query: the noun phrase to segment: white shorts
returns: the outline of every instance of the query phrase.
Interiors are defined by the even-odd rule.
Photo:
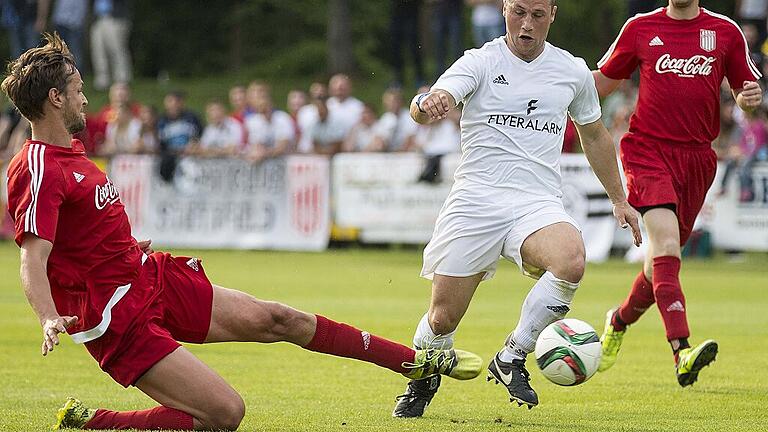
[[[421,276],[431,280],[435,274],[458,277],[464,277],[485,273],[483,281],[494,277],[500,255],[517,263],[523,274],[538,279],[545,271],[523,262],[520,250],[524,241],[533,233],[547,226],[564,221],[581,230],[575,220],[565,212],[561,199],[555,196],[535,196],[518,192],[488,193],[487,189],[479,196],[476,190],[457,189],[452,191],[438,216],[432,238],[424,250]]]

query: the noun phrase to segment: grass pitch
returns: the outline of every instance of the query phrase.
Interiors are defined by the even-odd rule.
[[[545,380],[530,361],[534,385],[542,404],[531,411],[509,404],[504,388],[486,383],[483,375],[474,381],[458,382],[446,379],[425,418],[412,420],[391,419],[394,397],[404,391],[405,379],[393,373],[361,362],[309,353],[291,345],[227,344],[188,347],[226,378],[242,395],[248,408],[241,430],[332,431],[511,431],[768,431],[768,256],[751,254],[745,262],[730,263],[725,260],[685,262],[682,278],[687,296],[693,343],[712,337],[721,344],[717,363],[702,372],[699,383],[684,390],[677,385],[659,314],[654,309],[629,331],[616,367],[577,387],[559,387]],[[325,315],[408,344],[415,326],[428,305],[429,283],[417,277],[421,260],[418,251],[334,251],[322,254],[206,251],[192,253],[203,257],[208,275],[217,283]],[[99,369],[83,347],[74,345],[67,337],[47,359],[40,356],[40,328],[24,296],[18,278],[18,251],[13,243],[0,243],[0,431],[44,431],[52,424],[55,411],[70,394],[90,405],[120,410],[144,409],[154,403],[134,388],[124,390]],[[532,282],[509,263],[502,263],[495,279],[482,284],[457,334],[456,345],[490,358],[517,322],[521,303]],[[585,320],[601,332],[604,311],[621,301],[638,267],[617,262],[590,266],[569,316]]]

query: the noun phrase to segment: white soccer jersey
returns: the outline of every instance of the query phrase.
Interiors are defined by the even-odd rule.
[[[543,52],[534,61],[526,62],[514,55],[506,45],[504,38],[500,37],[485,44],[482,48],[469,50],[438,79],[432,88],[448,91],[458,103],[464,103],[461,121],[462,158],[455,174],[458,187],[466,182],[507,190],[512,189],[538,195],[561,196],[561,179],[559,162],[568,112],[577,124],[587,124],[600,120],[601,110],[593,77],[584,60],[546,42]]]

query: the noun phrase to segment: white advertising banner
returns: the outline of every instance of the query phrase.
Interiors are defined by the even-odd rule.
[[[340,154],[333,159],[332,182],[334,201],[334,219],[338,226],[360,228],[360,241],[375,243],[427,243],[431,237],[437,215],[453,184],[453,174],[460,158],[457,154],[446,156],[441,162],[441,181],[433,184],[417,181],[425,165],[424,157],[417,154]],[[607,258],[611,247],[615,227],[608,198],[583,155],[564,155],[562,161],[564,204],[569,213],[582,226],[587,252],[587,258],[591,261],[600,261]]]
[[[750,200],[741,201],[738,169],[733,172],[726,185],[726,192],[720,195],[720,186],[726,165],[720,162],[716,179],[713,186],[710,190],[703,210],[697,223],[711,232],[714,246],[721,249],[768,251],[768,164],[764,163],[754,165],[752,172],[753,195]]]
[[[319,251],[327,248],[330,226],[329,189],[329,163],[327,158],[320,156],[295,156],[265,161],[257,165],[238,160],[184,158],[178,162],[173,182],[165,182],[158,176],[157,159],[151,156],[123,155],[113,158],[109,168],[110,177],[119,189],[137,238],[150,238],[157,244],[174,247],[303,250]]]

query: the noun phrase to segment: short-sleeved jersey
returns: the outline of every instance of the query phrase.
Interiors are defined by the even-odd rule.
[[[15,242],[21,246],[26,236],[32,234],[53,244],[47,265],[47,271],[52,296],[59,314],[79,317],[79,321],[68,332],[74,334],[102,326],[104,331],[110,323],[109,310],[120,298],[123,312],[130,312],[123,304],[131,304],[133,308],[141,309],[148,301],[126,287],[138,276],[143,255],[131,233],[129,222],[116,188],[104,173],[86,157],[82,143],[73,139],[71,149],[29,140],[10,163],[8,171],[8,206],[15,225]],[[98,329],[86,334],[99,337]]]
[[[468,50],[434,84],[433,89],[441,89],[450,93],[457,103],[464,103],[461,121],[461,142],[462,156],[455,175],[457,182],[465,181],[505,189],[515,189],[537,195],[561,196],[561,179],[559,162],[568,113],[579,124],[588,124],[600,120],[601,110],[592,74],[583,59],[577,58],[566,51],[546,43],[543,52],[529,63],[513,55],[503,37],[499,37],[478,49]]]
[[[626,22],[612,46],[598,64],[600,71],[607,77],[613,79],[628,79],[636,68],[640,67],[640,81],[638,103],[630,122],[629,132],[670,145],[692,145],[709,147],[719,133],[720,86],[725,76],[733,89],[742,89],[744,81],[755,81],[762,77],[749,55],[745,38],[739,27],[730,19],[702,8],[696,19],[678,20],[668,17],[665,7],[647,14],[639,14]]]

